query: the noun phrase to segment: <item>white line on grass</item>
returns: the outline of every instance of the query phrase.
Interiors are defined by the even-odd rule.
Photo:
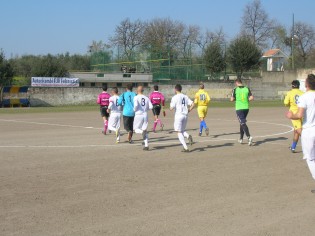
[[[18,145],[10,146],[8,145],[0,146],[0,148],[78,148],[101,147],[115,147],[130,146],[130,144],[128,143],[119,143],[121,144],[103,145],[49,145],[51,146],[45,145]],[[28,121],[10,120],[0,119],[0,121],[10,122],[25,123],[41,125],[46,125],[64,127],[76,128],[93,129],[99,129],[99,128],[80,126],[67,125],[47,123],[35,122]],[[250,121],[250,123],[255,123],[266,124],[270,125],[281,126],[290,128],[290,130],[288,131],[273,134],[258,136],[254,136],[254,138],[263,138],[277,136],[286,134],[290,133],[295,129],[291,127],[292,126],[276,123],[267,122],[259,121]],[[217,138],[215,139],[209,139],[197,140],[197,143],[213,142],[230,141],[235,141],[238,139],[223,139]],[[154,142],[150,144],[152,145],[179,144],[178,142],[166,141],[158,141],[160,142]],[[210,119],[212,120],[229,121],[233,121],[235,120],[217,119]],[[132,144],[135,146],[139,146],[142,144]]]

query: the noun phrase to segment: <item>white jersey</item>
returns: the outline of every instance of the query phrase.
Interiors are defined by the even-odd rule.
[[[111,113],[121,113],[121,106],[118,105],[118,102],[119,96],[115,95],[113,96],[111,96],[109,100],[109,105],[108,109],[112,110],[111,111]]]
[[[298,107],[306,109],[305,110],[305,112],[303,120],[303,129],[313,127],[315,127],[315,91],[309,91],[307,92],[301,96],[300,95]]]
[[[178,94],[174,96],[173,96],[171,101],[170,108],[175,108],[175,116],[178,115],[188,115],[188,106],[190,106],[194,103],[193,102],[188,96],[181,93]]]
[[[134,97],[134,110],[136,115],[140,115],[144,113],[147,113],[147,111],[152,109],[153,107],[153,106],[149,98],[141,94]]]

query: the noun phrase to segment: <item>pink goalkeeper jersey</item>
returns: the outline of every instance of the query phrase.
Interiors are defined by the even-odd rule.
[[[99,94],[97,101],[98,104],[100,104],[100,106],[107,106],[109,105],[109,101],[110,97],[111,97],[109,93],[105,92],[103,92]]]
[[[165,99],[162,93],[158,92],[159,91],[155,91],[151,93],[150,96],[150,100],[152,104],[153,105],[157,105],[162,103],[162,104],[164,107]]]

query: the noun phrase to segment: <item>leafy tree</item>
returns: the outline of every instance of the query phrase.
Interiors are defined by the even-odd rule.
[[[3,86],[10,85],[14,74],[13,69],[10,63],[5,58],[4,52],[3,52],[1,48],[0,53],[0,86]]]
[[[216,42],[213,42],[206,48],[204,58],[206,66],[210,73],[218,73],[224,70],[226,64],[225,61],[225,56],[220,44],[218,41],[214,41]]]
[[[258,66],[260,58],[261,58],[261,51],[258,47],[250,38],[242,36],[237,38],[232,41],[228,49],[228,59],[231,66],[233,70],[237,73],[238,77],[241,77],[245,71],[248,71]]]

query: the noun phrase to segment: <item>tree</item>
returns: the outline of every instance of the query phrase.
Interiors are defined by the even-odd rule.
[[[93,40],[91,44],[91,45],[88,46],[88,52],[92,54],[98,52],[104,51],[107,46],[102,40],[98,41]]]
[[[194,25],[188,25],[190,26],[185,26],[185,28],[182,35],[182,39],[180,43],[180,47],[181,55],[184,57],[182,58],[187,58],[191,57],[192,53],[193,46],[196,45],[197,39],[200,33],[200,29],[198,26]]]
[[[267,46],[267,42],[273,29],[274,25],[274,21],[269,19],[269,17],[267,13],[264,9],[262,5],[260,0],[254,0],[246,5],[244,9],[243,15],[241,21],[241,30],[243,35],[248,36],[250,37],[253,42],[261,48],[265,48]]]
[[[183,33],[185,29],[185,25],[178,21],[174,21],[169,18],[156,18],[149,22],[144,33],[144,48],[155,54],[160,54],[159,58],[168,58],[170,57],[175,58],[179,52],[178,47],[182,41],[183,37]]]
[[[2,49],[0,49],[0,86],[3,86],[10,85],[14,74],[13,69],[11,65],[5,58],[5,57],[4,53]]]
[[[309,57],[311,53],[315,46],[315,30],[314,26],[311,25],[306,23],[301,22],[297,22],[295,26],[295,32],[293,38],[294,44],[296,44],[296,50],[298,54],[298,55],[302,60],[302,67],[304,68]]]
[[[241,77],[245,71],[248,71],[258,66],[260,58],[261,58],[261,51],[257,45],[249,38],[247,37],[242,36],[233,40],[230,45],[228,49],[228,59],[233,70],[237,73],[238,77]]]
[[[110,38],[110,43],[111,41],[112,45],[122,47],[124,55],[128,60],[132,60],[133,55],[137,47],[141,46],[143,42],[145,29],[146,27],[146,23],[140,20],[139,19],[133,22],[131,22],[129,18],[127,18],[120,22],[120,23],[115,29],[115,33],[113,37]]]
[[[225,62],[225,58],[224,53],[219,42],[218,41],[214,41],[206,48],[205,52],[204,59],[206,66],[210,73],[218,73],[223,71],[225,67],[226,63]]]
[[[270,33],[270,48],[278,48],[282,50],[283,51],[288,51],[285,49],[288,49],[286,42],[287,38],[287,32],[286,27],[282,25],[279,23],[275,23],[274,27],[273,28]]]
[[[225,43],[225,40],[226,36],[223,30],[223,28],[220,28],[220,29],[213,32],[208,30],[204,33],[200,33],[196,40],[196,44],[198,45],[202,52],[203,53],[204,53],[207,46],[213,42],[217,41],[221,43]]]

